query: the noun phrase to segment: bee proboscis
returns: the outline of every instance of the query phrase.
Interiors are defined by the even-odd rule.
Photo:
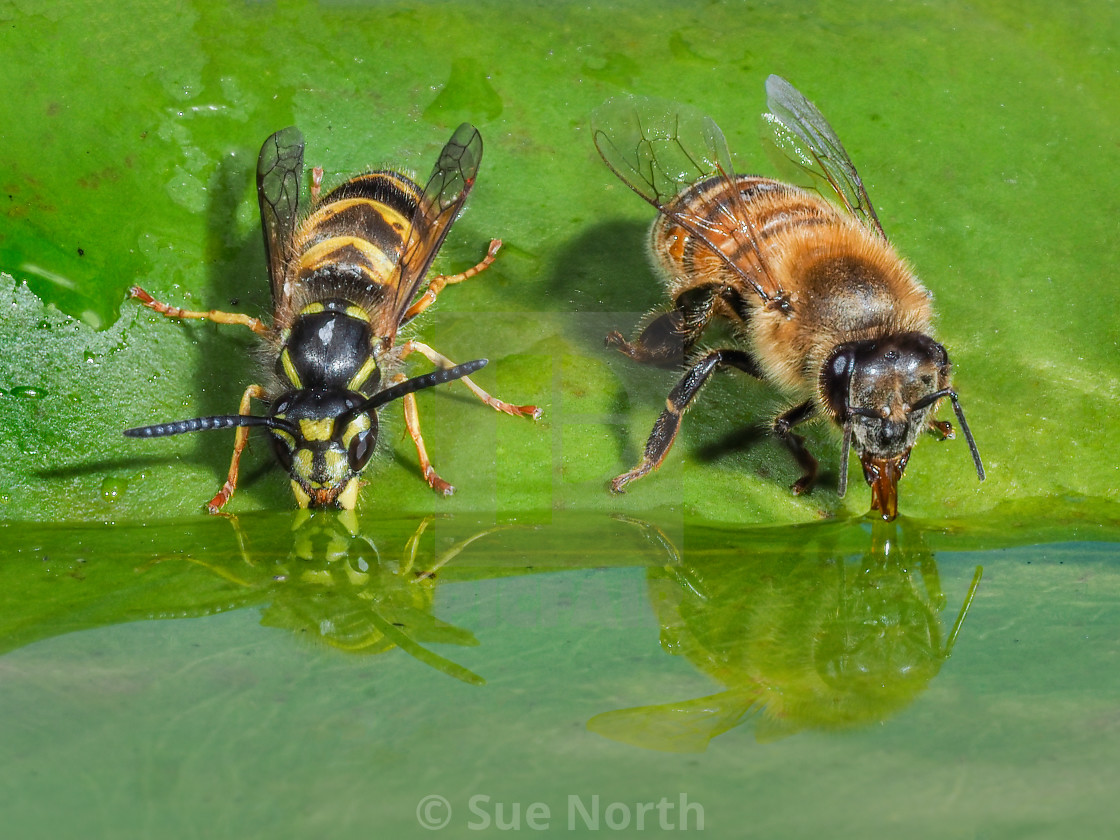
[[[872,508],[888,520],[897,516],[897,487],[919,433],[926,427],[952,438],[952,424],[932,418],[939,401],[949,398],[982,481],[986,474],[951,379],[947,350],[931,337],[932,297],[887,240],[853,163],[823,114],[786,80],[771,75],[766,83],[769,111],[763,118],[773,140],[798,170],[823,185],[830,198],[775,179],[735,173],[725,139],[714,120],[681,105],[636,97],[612,100],[596,111],[592,124],[594,141],[606,164],[623,182],[660,211],[650,232],[650,249],[668,288],[672,308],[652,318],[633,343],[613,331],[606,342],[636,361],[672,368],[690,362],[655,424],[639,464],[611,481],[615,493],[660,465],[674,441],[683,413],[715,370],[731,367],[773,384],[798,402],[774,420],[773,431],[786,443],[804,472],[791,489],[806,493],[816,482],[818,465],[794,427],[815,416],[828,417],[843,433],[838,493],[846,493],[848,451],[854,445],[872,493]],[[736,345],[689,357],[705,328],[716,318],[728,322],[737,339]]]
[[[423,444],[414,392],[460,378],[485,404],[511,415],[539,417],[539,408],[508,404],[485,393],[468,376],[488,363],[483,358],[459,366],[417,339],[395,344],[398,330],[430,306],[445,287],[472,277],[490,264],[502,242],[493,240],[483,261],[458,275],[426,277],[429,267],[474,184],[482,154],[482,140],[476,128],[464,122],[446,143],[424,189],[400,172],[386,169],[355,176],[319,199],[320,169],[315,172],[310,213],[301,219],[300,188],[303,178],[304,140],[295,126],[276,132],[265,141],[258,158],[257,188],[273,304],[271,324],[245,314],[181,309],[155,300],[138,286],[130,294],[150,309],[172,318],[200,319],[247,326],[264,339],[272,365],[263,384],[252,384],[243,393],[238,414],[207,417],[129,429],[126,436],[155,437],[220,428],[238,429],[227,480],[207,506],[215,514],[228,502],[236,487],[240,458],[252,426],[267,428],[277,458],[288,471],[299,507],[335,506],[354,509],[362,474],[376,446],[379,408],[391,400],[402,399],[407,429],[415,445],[421,470],[432,489],[447,495],[455,489],[433,469]],[[403,359],[416,351],[438,367],[434,372],[408,379],[401,371]],[[270,406],[265,416],[250,413],[254,398]]]

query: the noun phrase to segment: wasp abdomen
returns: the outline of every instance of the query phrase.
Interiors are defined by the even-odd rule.
[[[298,257],[296,273],[301,280],[314,282],[326,271],[336,275],[349,274],[366,285],[382,286],[391,281],[399,266],[400,258],[418,206],[419,189],[412,181],[395,172],[374,172],[351,179],[331,192],[302,225],[295,246]]]

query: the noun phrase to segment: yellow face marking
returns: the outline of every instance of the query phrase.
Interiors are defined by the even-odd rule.
[[[289,449],[294,449],[296,445],[296,440],[292,435],[283,429],[276,428],[271,430],[272,434],[279,438],[285,443],[287,444]],[[279,414],[275,416],[278,419],[285,419],[285,414]]]
[[[354,375],[348,383],[347,386],[349,390],[354,391],[359,390],[360,386],[368,380],[377,369],[377,364],[373,356],[369,356],[358,371]]]
[[[370,427],[369,416],[365,414],[361,414],[349,423],[343,432],[341,442],[344,448],[348,448],[353,437],[360,432],[367,431]]]
[[[292,490],[297,502],[298,506],[303,509],[309,508],[310,502],[310,498],[297,481],[293,479],[291,482]]]
[[[297,449],[293,454],[293,471],[299,475],[306,477],[311,475],[313,463],[313,459],[311,451],[305,448]]]
[[[329,418],[317,419],[319,420],[303,419],[299,421],[300,430],[304,439],[308,441],[329,441],[333,431],[334,421]]]
[[[355,478],[349,481],[344,489],[337,498],[337,503],[343,510],[355,510],[359,487],[359,480]]]
[[[348,467],[346,454],[337,450],[331,449],[323,453],[328,475],[332,477],[340,477],[346,472]],[[329,480],[324,486],[335,483]]]

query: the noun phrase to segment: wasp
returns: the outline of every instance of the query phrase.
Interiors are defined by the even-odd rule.
[[[435,491],[449,496],[455,489],[435,472],[424,446],[414,395],[417,391],[459,379],[486,404],[507,414],[539,418],[538,407],[513,405],[492,397],[468,377],[488,362],[480,359],[458,365],[415,338],[396,344],[398,331],[433,304],[443,289],[478,274],[492,262],[502,242],[493,240],[484,259],[461,274],[427,277],[428,270],[474,184],[482,154],[482,139],[475,126],[464,123],[451,135],[423,189],[407,176],[387,168],[352,177],[320,199],[321,169],[314,172],[310,213],[300,216],[300,186],[303,180],[304,139],[295,126],[276,132],[264,142],[257,162],[257,189],[273,307],[271,323],[243,314],[218,311],[191,311],[159,302],[140,287],[132,287],[131,296],[165,317],[244,325],[262,338],[268,361],[262,383],[245,389],[237,415],[212,416],[129,429],[126,436],[149,438],[213,429],[236,428],[236,438],[227,480],[206,507],[217,514],[235,492],[241,456],[251,427],[266,427],[277,459],[289,473],[294,496],[300,508],[330,506],[354,509],[362,473],[376,447],[379,408],[399,398],[424,477]],[[438,369],[409,379],[401,372],[404,359],[416,351]],[[264,415],[250,413],[253,399],[269,406]]]
[[[769,112],[762,116],[771,142],[818,187],[813,191],[769,178],[735,173],[724,135],[711,118],[676,104],[634,98],[609,101],[593,114],[593,139],[606,164],[625,184],[660,211],[650,230],[649,249],[667,287],[672,306],[651,318],[633,343],[612,331],[605,342],[638,362],[671,368],[690,362],[654,425],[639,464],[610,483],[616,493],[659,466],[672,446],[684,412],[715,370],[733,368],[777,387],[796,402],[773,421],[773,432],[787,445],[803,472],[791,488],[795,494],[809,492],[817,479],[818,463],[794,428],[813,417],[827,417],[842,433],[838,494],[845,495],[849,451],[854,445],[872,493],[872,508],[888,520],[897,516],[897,486],[920,432],[927,427],[947,439],[954,436],[951,423],[933,418],[940,401],[950,399],[981,481],[986,473],[950,377],[951,367],[946,348],[931,337],[932,297],[887,239],[852,160],[820,111],[786,80],[771,75],[766,84]],[[694,354],[694,346],[707,327],[717,320],[729,325],[734,338],[730,347]]]

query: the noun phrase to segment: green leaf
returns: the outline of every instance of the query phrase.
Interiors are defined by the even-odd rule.
[[[1,127],[5,215],[0,241],[0,321],[0,517],[60,522],[157,520],[197,513],[224,479],[232,432],[135,442],[119,434],[127,426],[235,410],[241,392],[258,377],[254,338],[241,328],[169,321],[124,299],[134,282],[172,303],[267,316],[269,307],[253,183],[256,150],[270,131],[294,123],[306,134],[308,164],[324,166],[328,186],[371,166],[392,165],[425,174],[457,121],[475,120],[487,144],[477,187],[435,265],[450,273],[475,263],[493,236],[507,243],[493,268],[442,295],[414,332],[453,359],[490,358],[479,383],[505,399],[544,407],[539,423],[497,415],[455,385],[420,395],[420,411],[432,461],[459,493],[437,499],[422,480],[395,406],[361,504],[366,514],[503,513],[547,517],[553,510],[668,511],[728,523],[790,523],[866,512],[870,495],[855,476],[846,500],[835,496],[838,434],[819,423],[807,432],[823,471],[815,492],[796,499],[786,489],[798,472],[787,452],[759,429],[786,404],[776,391],[735,373],[722,376],[699,397],[662,469],[615,498],[605,483],[634,463],[676,374],[642,368],[602,347],[608,329],[630,332],[663,297],[645,254],[644,229],[654,214],[599,163],[586,128],[589,111],[611,96],[634,92],[684,100],[707,111],[721,124],[742,169],[768,171],[756,136],[766,74],[782,73],[822,109],[853,156],[888,233],[937,297],[939,335],[955,363],[955,382],[989,471],[978,485],[964,441],[919,443],[899,492],[903,514],[928,520],[982,516],[1006,507],[1110,510],[1118,495],[1120,290],[1110,278],[1120,167],[1111,165],[1120,124],[1107,48],[1118,29],[1114,10],[1100,5],[1054,21],[1041,7],[895,4],[864,25],[845,3],[806,6],[624,2],[586,6],[475,4],[195,5],[20,3],[2,36],[20,45],[0,84],[11,118]],[[267,446],[257,441],[248,453],[231,512],[290,509],[293,501]]]

